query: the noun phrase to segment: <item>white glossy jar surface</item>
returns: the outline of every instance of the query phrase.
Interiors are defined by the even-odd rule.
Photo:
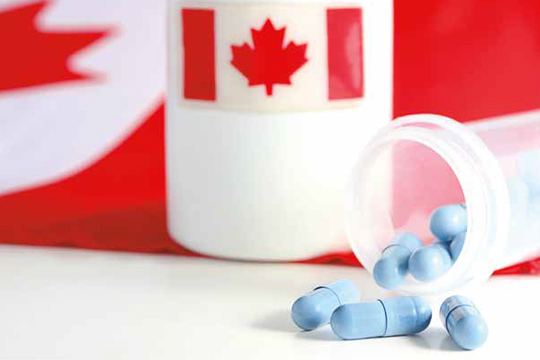
[[[170,0],[168,10],[168,81],[166,135],[168,224],[171,236],[184,247],[203,254],[221,257],[254,260],[301,260],[349,248],[344,234],[344,202],[347,177],[358,154],[371,137],[391,119],[392,81],[392,0],[367,0],[325,4],[302,1],[201,2]],[[284,48],[290,41],[297,45],[308,44],[304,55],[308,61],[290,76],[291,84],[274,84],[271,96],[265,86],[249,85],[248,80],[233,64],[232,45],[240,47],[243,41],[254,48],[253,30],[262,31],[265,18],[270,19],[277,30],[285,27]],[[326,82],[334,81],[329,74],[327,26],[332,26],[325,18],[328,8],[335,9],[361,8],[361,35],[362,95],[358,98],[332,101]],[[215,89],[210,101],[203,99],[186,99],[185,72],[190,65],[186,65],[186,41],[183,25],[183,9],[201,9],[211,11],[213,15],[215,50]]]

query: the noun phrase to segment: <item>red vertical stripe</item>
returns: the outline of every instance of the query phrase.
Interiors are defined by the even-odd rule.
[[[189,99],[215,101],[216,97],[215,74],[215,50],[214,27],[214,11],[207,9],[182,9],[183,33],[184,59],[184,98]]]
[[[348,99],[359,98],[363,96],[363,64],[362,41],[362,21],[360,8],[334,8],[327,10],[328,57],[328,80],[329,100]]]

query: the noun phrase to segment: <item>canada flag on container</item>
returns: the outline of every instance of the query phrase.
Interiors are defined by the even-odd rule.
[[[362,32],[362,10],[357,7],[338,7],[322,4],[255,5],[251,4],[216,5],[209,7],[192,7],[181,6],[178,10],[183,55],[179,57],[179,74],[173,74],[173,81],[178,81],[179,99],[183,106],[202,106],[263,111],[312,109],[351,106],[363,97]]]

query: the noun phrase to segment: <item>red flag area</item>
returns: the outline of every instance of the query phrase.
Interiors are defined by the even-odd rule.
[[[47,1],[41,1],[5,10],[0,13],[0,43],[0,92],[16,89],[68,81],[94,79],[95,75],[81,73],[74,70],[68,64],[69,57],[75,53],[89,46],[108,35],[108,30],[90,31],[68,31],[46,30],[37,26],[37,19],[42,10],[50,3]]]

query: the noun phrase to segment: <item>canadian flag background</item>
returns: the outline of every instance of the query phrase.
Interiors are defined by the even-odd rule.
[[[165,77],[165,1],[123,0],[42,0],[38,1],[0,0],[0,242],[4,243],[195,255],[180,247],[167,234],[165,216],[163,105]],[[395,2],[394,116],[420,112],[432,112],[467,121],[540,108],[540,46],[540,3],[536,1],[501,0],[493,3],[481,0],[401,0]],[[540,273],[540,259],[502,270],[497,273]],[[331,254],[311,261],[358,265],[353,254]]]

